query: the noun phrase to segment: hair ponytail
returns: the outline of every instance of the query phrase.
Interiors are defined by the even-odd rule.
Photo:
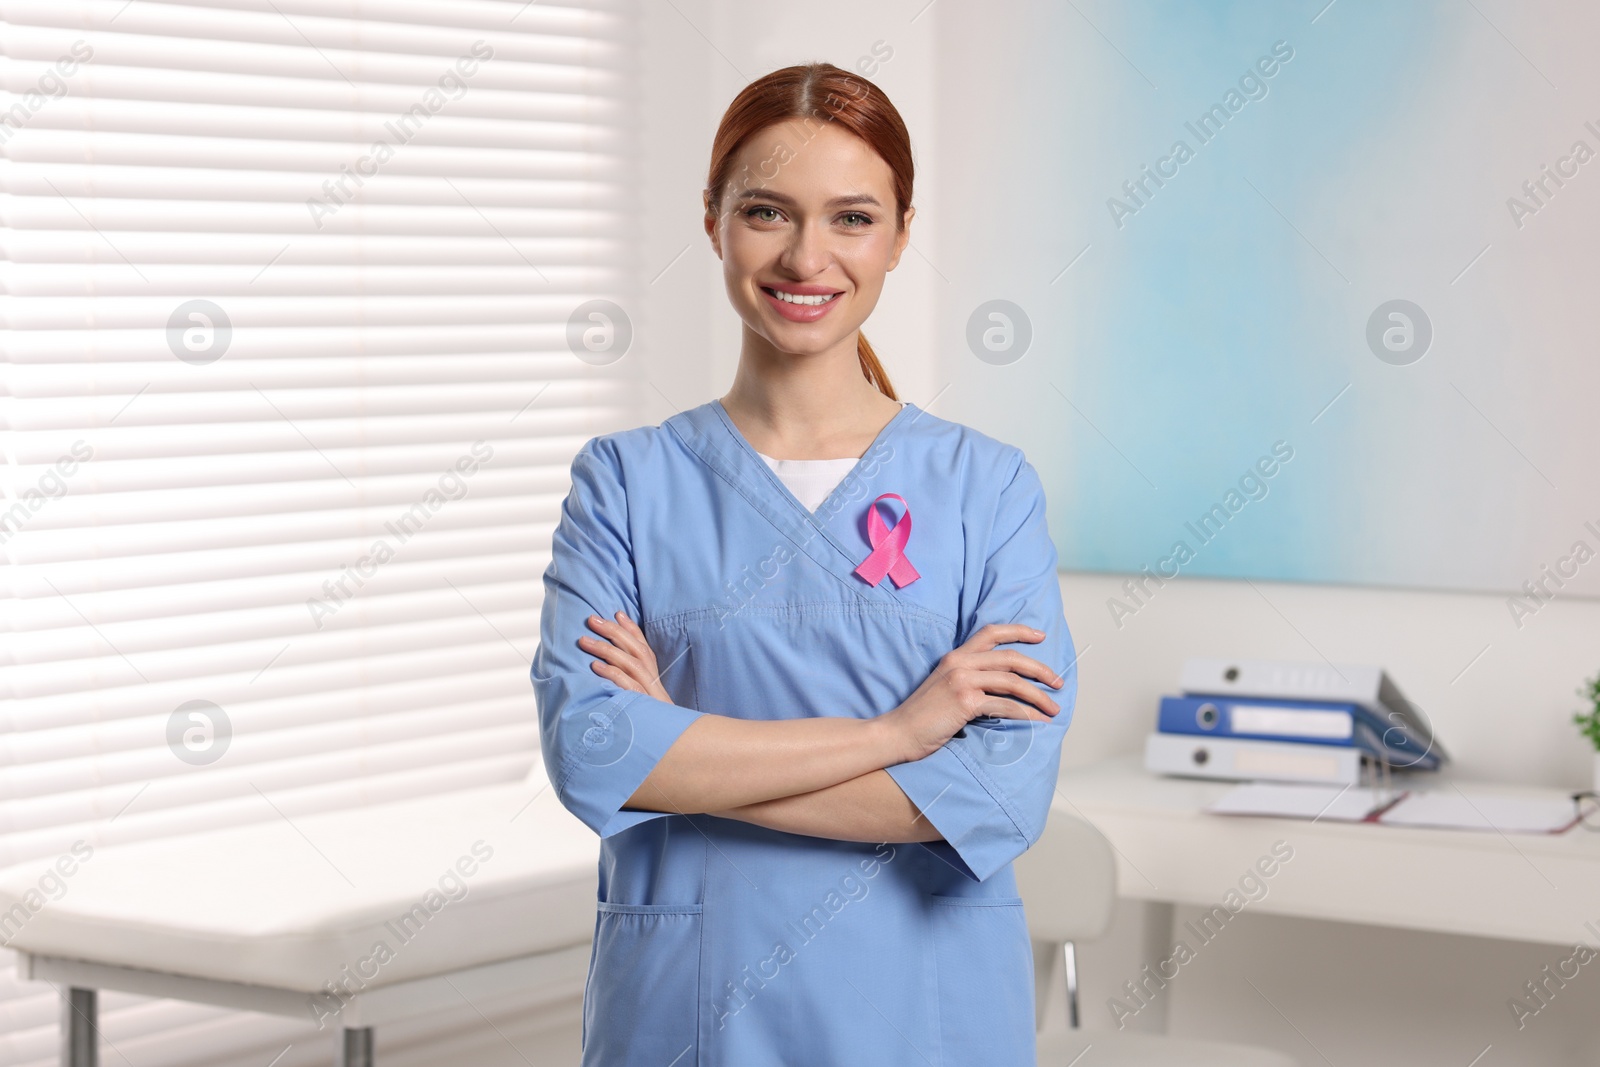
[[[857,349],[859,363],[864,377],[892,401],[899,399],[881,363],[863,333],[858,332]]]

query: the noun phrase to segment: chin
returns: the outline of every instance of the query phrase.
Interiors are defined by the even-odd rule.
[[[791,322],[771,313],[767,308],[757,308],[751,319],[745,319],[747,326],[753,321],[758,324],[754,331],[762,336],[776,349],[798,355],[809,355],[823,352],[836,345],[845,337],[854,335],[859,325],[841,332],[835,323],[828,323],[826,331],[818,329],[815,325]]]
[[[806,339],[797,340],[787,338],[781,336],[769,336],[769,339],[778,350],[798,358],[817,356],[836,345],[840,339],[835,337],[824,340]]]

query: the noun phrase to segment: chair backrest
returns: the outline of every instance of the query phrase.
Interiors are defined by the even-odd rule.
[[[1042,836],[1028,851],[1014,861],[1013,868],[1024,903],[1031,937],[1047,942],[1091,941],[1103,935],[1111,923],[1116,891],[1115,853],[1106,838],[1087,821],[1053,808]]]

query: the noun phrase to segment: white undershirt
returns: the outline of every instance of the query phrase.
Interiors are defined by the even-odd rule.
[[[758,452],[759,455],[807,510],[815,511],[859,461],[858,457],[800,460],[787,460],[777,459]],[[901,400],[902,408],[909,402]]]

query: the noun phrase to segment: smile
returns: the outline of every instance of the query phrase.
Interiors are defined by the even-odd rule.
[[[828,314],[842,293],[795,294],[763,286],[761,290],[766,300],[778,315],[792,322],[805,323],[816,322]]]
[[[816,306],[827,303],[842,294],[837,293],[814,295],[798,295],[763,287],[763,291],[784,302],[804,306]]]

